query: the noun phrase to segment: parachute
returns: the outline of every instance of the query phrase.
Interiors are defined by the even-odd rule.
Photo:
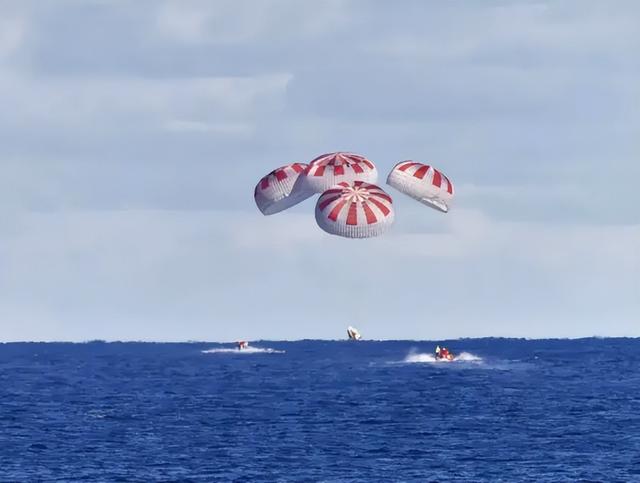
[[[390,173],[387,179],[387,184],[428,206],[445,213],[449,212],[449,205],[454,195],[453,183],[442,173],[431,166],[412,161],[404,161],[397,164]]]
[[[356,181],[352,183],[342,182],[325,191],[318,199],[315,212],[316,220],[321,229],[331,234],[351,238],[366,238],[380,235],[388,230],[394,221],[394,212],[391,198],[386,192],[376,185],[361,181]]]
[[[271,215],[284,210],[316,194],[320,194],[315,210],[316,223],[327,233],[348,238],[366,238],[378,236],[386,232],[393,225],[395,216],[392,198],[381,188],[375,184],[378,174],[376,166],[364,156],[346,152],[336,152],[319,156],[308,164],[294,163],[275,169],[260,180],[254,191],[255,203],[264,215]],[[387,184],[426,205],[441,212],[448,213],[454,194],[454,188],[449,178],[432,166],[409,160],[396,164],[387,177]]]
[[[377,170],[374,164],[363,156],[353,153],[337,152],[322,155],[311,161],[305,171],[304,176],[298,179],[298,183],[302,185],[301,189],[306,192],[309,191],[316,193],[321,193],[333,186],[341,182],[346,182],[351,183],[355,181],[362,181],[370,183],[376,183],[378,175]]]
[[[274,170],[262,178],[255,187],[254,194],[254,198],[257,205],[261,212],[265,215],[271,215],[284,210],[310,197],[314,192],[305,191],[295,183],[308,166],[306,164],[298,163],[293,163],[281,167]]]

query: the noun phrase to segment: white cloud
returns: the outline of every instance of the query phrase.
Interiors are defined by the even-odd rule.
[[[7,126],[22,126],[43,123],[55,126],[65,125],[79,129],[88,129],[90,125],[108,123],[114,126],[128,126],[142,123],[161,124],[175,122],[214,123],[248,121],[266,113],[276,113],[282,109],[284,92],[290,77],[286,74],[254,77],[227,77],[175,79],[113,78],[74,78],[36,79],[21,76],[7,77],[0,80],[0,101],[5,107],[0,119]]]
[[[213,133],[246,136],[253,133],[253,126],[247,123],[210,123],[194,121],[176,120],[178,119],[169,121],[165,124],[165,129],[169,131],[178,132],[190,132]]]
[[[234,245],[241,250],[258,251],[263,252],[267,250],[280,254],[286,254],[304,247],[309,248],[320,246],[324,238],[317,228],[313,214],[315,199],[304,201],[303,205],[308,213],[281,213],[265,217],[256,215],[250,216],[240,213],[230,218],[227,228]]]
[[[579,67],[592,69],[587,57],[604,55],[625,64],[632,60],[629,56],[632,46],[638,42],[637,19],[640,14],[632,3],[619,2],[614,6],[604,7],[602,3],[584,1],[546,2],[463,2],[445,5],[437,9],[424,9],[419,19],[395,31],[390,28],[377,39],[362,44],[363,49],[413,61],[435,59],[448,63],[453,62],[477,61],[530,70],[532,55],[536,63],[563,70]]]
[[[165,1],[158,10],[156,16],[156,26],[159,32],[171,39],[189,44],[229,44],[247,42],[264,38],[291,38],[299,35],[304,36],[315,35],[331,30],[345,21],[345,0],[332,0],[324,1],[319,4],[302,3],[288,0],[273,0],[257,2],[248,0],[217,0],[213,2],[202,0],[188,0],[186,1]]]
[[[15,15],[4,15],[0,17],[0,60],[5,57],[7,57],[18,49],[22,45],[26,31],[26,19],[23,17]]]
[[[231,339],[249,334],[255,338],[337,337],[348,319],[357,318],[371,337],[445,337],[491,335],[545,336],[588,335],[608,333],[601,321],[614,316],[616,334],[640,335],[633,320],[638,308],[638,287],[632,284],[640,270],[640,226],[601,227],[585,226],[552,226],[498,222],[476,212],[459,212],[442,232],[423,234],[393,233],[380,239],[351,241],[328,236],[316,228],[310,205],[307,213],[286,213],[269,217],[238,212],[164,212],[154,211],[82,212],[59,214],[23,214],[12,233],[0,245],[0,296],[4,339],[31,338],[39,326],[47,337],[79,340],[92,338]],[[437,321],[430,316],[424,321],[423,301],[437,310]]]

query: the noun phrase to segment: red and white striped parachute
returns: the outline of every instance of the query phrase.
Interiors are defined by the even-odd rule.
[[[296,181],[303,172],[307,168],[307,164],[297,163],[286,165],[274,170],[262,178],[255,187],[254,194],[255,201],[261,212],[265,215],[270,215],[284,210],[310,197],[314,193],[302,189],[296,185]]]
[[[325,231],[332,234],[350,238],[366,238],[380,235],[389,229],[394,220],[394,212],[391,197],[378,186],[361,181],[354,181],[353,183],[341,182],[325,191],[317,201],[315,213],[317,223]]]
[[[351,183],[355,181],[362,181],[370,183],[376,183],[378,175],[376,167],[371,161],[360,155],[352,153],[339,152],[322,155],[311,161],[305,171],[304,176],[299,179],[299,183],[303,185],[305,191],[311,191],[317,193],[321,193],[333,186],[339,183],[344,182]]]
[[[454,194],[454,187],[450,180],[442,173],[431,166],[412,161],[404,161],[397,164],[390,173],[387,179],[387,183],[391,186],[426,205],[445,213],[449,211],[449,206]]]

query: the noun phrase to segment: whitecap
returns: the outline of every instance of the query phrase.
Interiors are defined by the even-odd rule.
[[[482,363],[483,359],[480,357],[470,353],[465,352],[455,355],[453,360],[436,359],[434,353],[418,353],[412,350],[405,358],[403,362],[408,363],[421,363],[446,364],[465,362],[478,363]]]
[[[285,352],[284,350],[279,350],[270,348],[266,348],[254,347],[251,346],[244,349],[240,350],[236,348],[214,348],[200,351],[203,353],[208,354],[214,353],[233,354],[241,355],[246,354],[258,354],[262,353],[273,354],[281,354]]]

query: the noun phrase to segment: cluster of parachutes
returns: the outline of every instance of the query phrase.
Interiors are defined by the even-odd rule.
[[[257,206],[264,215],[271,215],[282,211],[316,194],[320,194],[316,204],[315,217],[320,228],[331,234],[351,238],[366,238],[381,235],[391,227],[394,221],[394,210],[392,198],[377,185],[378,171],[371,161],[358,154],[343,152],[336,152],[317,157],[308,164],[294,163],[277,168],[262,178],[255,187],[254,196]],[[428,206],[444,213],[448,212],[454,193],[453,185],[443,173],[431,166],[413,161],[404,161],[395,165],[387,177],[387,184],[401,192]]]

